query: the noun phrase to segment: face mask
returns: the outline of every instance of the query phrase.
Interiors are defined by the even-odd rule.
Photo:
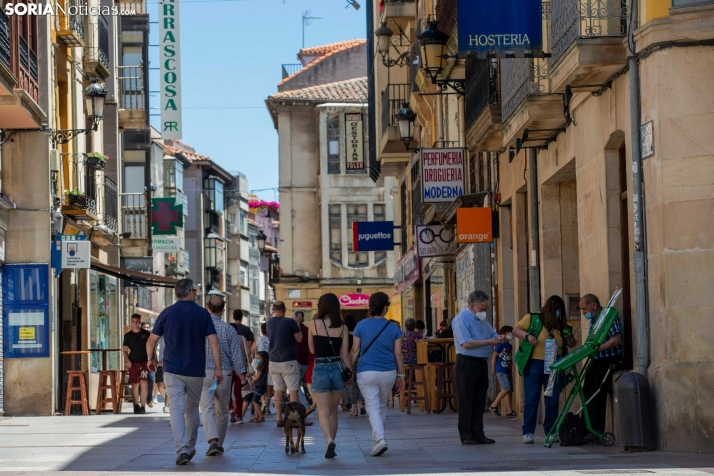
[[[559,320],[560,319],[562,314],[560,310],[556,310],[556,316]]]
[[[588,312],[584,317],[588,320],[592,320],[595,316],[596,315],[592,312]]]
[[[476,318],[482,321],[485,319],[486,319],[487,315],[486,312],[478,312],[474,314]]]
[[[507,332],[506,337],[508,341],[513,341],[514,337],[512,333],[508,333]]]

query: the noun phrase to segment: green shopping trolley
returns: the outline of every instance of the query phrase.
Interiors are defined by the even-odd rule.
[[[579,347],[550,366],[551,374],[545,394],[552,393],[555,379],[562,375],[564,387],[573,382],[575,382],[567,397],[565,404],[560,412],[556,422],[547,435],[543,446],[550,448],[556,440],[562,425],[575,399],[579,397],[581,402],[584,421],[589,432],[605,446],[612,446],[615,442],[615,436],[611,433],[600,434],[592,428],[587,408],[587,402],[583,389],[584,380],[593,362],[593,357],[597,354],[599,346],[605,343],[611,328],[618,314],[614,306],[621,294],[622,290],[618,288],[612,296],[607,306],[601,310],[596,319],[595,323],[591,328],[587,340]],[[585,360],[582,370],[579,372],[576,365]]]

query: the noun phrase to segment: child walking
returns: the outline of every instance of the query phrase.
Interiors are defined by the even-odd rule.
[[[505,399],[506,415],[509,419],[517,416],[512,407],[512,393],[513,389],[512,376],[512,345],[508,342],[513,340],[512,327],[508,326],[502,326],[499,331],[499,335],[506,335],[509,340],[496,346],[492,357],[492,372],[496,375],[501,387],[501,391],[489,409],[493,414],[499,417],[501,416],[500,410],[498,406],[501,401]]]
[[[258,351],[257,357],[260,361],[256,368],[256,373],[252,378],[255,388],[253,395],[252,401],[255,412],[255,417],[249,422],[258,423],[266,421],[261,410],[260,402],[267,389],[269,366],[269,353],[264,351]]]

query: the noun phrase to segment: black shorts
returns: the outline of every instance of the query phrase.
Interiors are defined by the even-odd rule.
[[[155,383],[164,383],[164,373],[163,368],[162,366],[158,366],[155,371]]]

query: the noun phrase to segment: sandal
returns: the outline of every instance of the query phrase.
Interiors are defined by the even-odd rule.
[[[252,419],[249,421],[252,423],[260,423],[265,421],[265,419],[260,417],[256,417]]]
[[[357,417],[358,415],[359,414],[355,411],[351,411],[349,416],[353,417]]]

